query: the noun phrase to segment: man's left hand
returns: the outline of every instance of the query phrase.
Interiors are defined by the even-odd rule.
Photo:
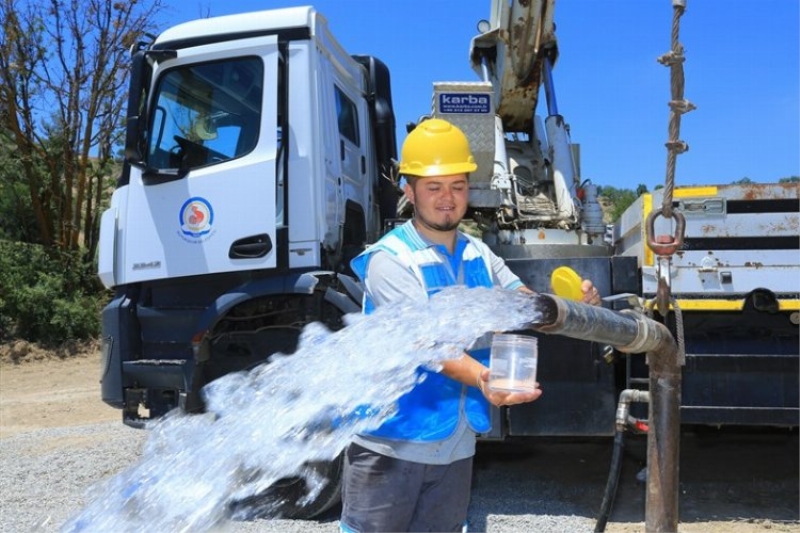
[[[581,286],[581,290],[583,294],[582,302],[588,304],[597,306],[601,304],[601,299],[598,291],[590,280],[583,280]]]

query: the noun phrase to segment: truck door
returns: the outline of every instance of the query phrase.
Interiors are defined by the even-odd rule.
[[[342,175],[340,185],[344,214],[342,243],[344,247],[359,247],[366,239],[366,221],[371,212],[372,194],[371,182],[368,173],[372,163],[368,159],[370,142],[368,124],[369,115],[364,98],[355,91],[346,89],[344,85],[336,83],[334,89],[336,110],[337,114]]]
[[[153,73],[155,82],[150,103],[145,168],[131,174],[126,213],[120,213],[118,221],[120,284],[159,278],[210,274],[276,266],[276,177],[278,52],[276,36],[269,36],[224,42],[180,50],[176,58],[160,62]]]

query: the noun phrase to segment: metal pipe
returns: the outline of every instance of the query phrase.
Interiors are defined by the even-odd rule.
[[[543,83],[545,91],[546,102],[548,111],[548,116],[553,116],[558,115],[558,107],[556,99],[553,76],[552,73],[552,64],[549,58],[545,57],[543,64],[543,68],[544,78]]]
[[[677,346],[673,346],[672,351],[648,352],[650,404],[649,429],[647,443],[647,465],[646,530],[656,532],[676,531],[678,526],[680,414],[681,382],[682,378]]]
[[[650,402],[647,447],[647,462],[646,531],[651,532],[675,532],[678,526],[681,365],[677,344],[666,326],[640,314],[629,311],[620,312],[562,299],[548,294],[536,294],[538,307],[542,312],[540,320],[529,325],[536,331],[612,345],[620,351],[628,353],[646,353],[649,370],[649,388]]]
[[[624,431],[629,423],[630,415],[629,416],[631,403],[650,403],[650,396],[648,391],[633,389],[626,389],[621,392],[617,408],[615,426],[617,430]]]
[[[491,82],[490,75],[490,71],[488,61],[486,57],[482,55],[480,63],[481,73],[481,77],[482,81],[487,82]]]

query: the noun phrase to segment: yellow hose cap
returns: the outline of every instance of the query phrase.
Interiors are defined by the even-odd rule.
[[[557,296],[570,300],[579,301],[583,300],[583,293],[581,290],[582,280],[579,274],[569,267],[562,266],[555,269],[551,275],[551,285],[554,292]]]

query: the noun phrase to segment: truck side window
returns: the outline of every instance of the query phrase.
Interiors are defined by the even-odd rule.
[[[338,120],[338,127],[340,134],[356,145],[360,145],[360,141],[358,123],[358,115],[356,107],[353,101],[344,94],[339,87],[335,87],[336,105]]]
[[[219,163],[247,154],[256,146],[262,106],[263,64],[257,56],[183,66],[169,70],[160,78],[155,96],[157,104],[150,120],[147,160],[148,167],[164,169],[170,168],[187,169]]]

